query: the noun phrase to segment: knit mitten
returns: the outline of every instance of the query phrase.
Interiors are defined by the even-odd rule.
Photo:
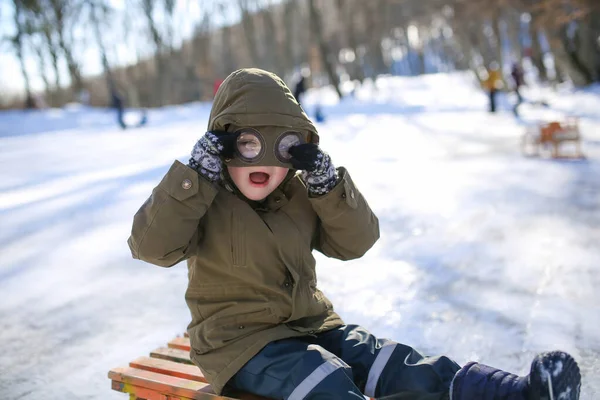
[[[231,133],[223,132],[206,132],[204,136],[198,140],[193,149],[188,164],[192,168],[211,182],[219,182],[223,165],[220,157],[233,158],[233,149],[235,138]]]
[[[336,186],[338,179],[337,172],[328,154],[324,152],[315,143],[307,143],[291,147],[288,151],[291,156],[290,162],[295,169],[302,170],[301,176],[307,186],[310,195],[315,196],[323,195],[328,193]]]
[[[474,362],[470,362],[457,372],[450,387],[450,400],[470,400],[474,399],[493,400],[578,400],[579,396],[581,376],[576,361],[565,352],[555,351],[538,355],[532,362],[530,374],[522,377],[485,365]]]

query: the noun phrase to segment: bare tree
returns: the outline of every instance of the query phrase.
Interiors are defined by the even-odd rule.
[[[236,69],[238,65],[236,56],[233,50],[232,29],[230,25],[225,25],[221,30],[221,60],[223,64],[224,70],[227,74],[231,72]],[[228,10],[227,5],[221,2],[217,5],[220,15],[226,19]]]
[[[44,0],[47,1],[49,6],[48,8],[51,13],[51,24],[55,27],[58,38],[58,44],[66,60],[73,88],[76,92],[84,88],[83,80],[81,76],[79,65],[75,60],[71,48],[72,42],[68,42],[67,35],[68,15],[71,5],[67,0]]]
[[[371,66],[373,77],[380,74],[387,72],[388,68],[385,64],[381,46],[384,33],[384,21],[386,2],[379,0],[370,0],[361,2],[362,7],[364,7],[366,36],[367,50],[366,55]]]
[[[110,10],[107,5],[96,0],[85,0],[85,4],[89,7],[89,14],[90,20],[93,30],[96,43],[100,51],[101,59],[105,76],[106,76],[108,86],[112,89],[114,86],[114,81],[112,77],[111,70],[107,56],[106,48],[103,40],[102,29],[102,22],[110,18]]]
[[[281,28],[283,38],[282,40],[284,52],[284,57],[288,62],[288,68],[292,69],[299,63],[294,50],[295,41],[298,41],[298,36],[295,34],[297,29],[297,15],[298,9],[296,0],[286,0],[284,5]]]
[[[236,0],[241,13],[241,18],[244,31],[244,37],[250,61],[252,66],[259,66],[260,54],[258,53],[258,49],[255,24],[254,19],[254,14],[251,10],[251,6],[256,7],[256,2],[249,0]]]
[[[48,16],[48,12],[44,9],[40,7],[40,11],[41,25],[40,29],[45,41],[46,49],[49,53],[54,74],[54,88],[56,92],[54,96],[58,105],[61,103],[60,93],[61,89],[61,76],[59,68],[60,49],[55,38],[56,37],[54,28]]]
[[[16,31],[14,36],[11,39],[15,51],[18,59],[25,86],[25,90],[27,99],[32,99],[30,79],[25,63],[24,45],[28,27],[27,28],[26,10],[24,2],[19,0],[13,0],[14,10],[14,15],[13,19]]]
[[[31,39],[31,44],[36,54],[38,62],[38,66],[39,74],[41,78],[44,83],[44,91],[47,101],[51,104],[53,104],[51,87],[50,80],[48,77],[47,70],[46,56],[45,52],[46,48],[45,44],[41,42],[40,37],[33,36]]]
[[[339,87],[339,78],[335,69],[335,57],[331,53],[327,42],[323,35],[322,24],[321,17],[314,0],[309,0],[310,24],[315,41],[316,40],[322,62],[323,62],[325,70],[330,81],[340,98],[343,97]]]
[[[148,106],[211,98],[213,83],[241,66],[258,66],[273,71],[288,80],[298,67],[309,64],[317,76],[321,71],[340,94],[339,81],[342,69],[352,79],[364,79],[364,75],[374,76],[391,71],[410,74],[449,70],[453,68],[479,70],[494,60],[506,64],[523,56],[531,58],[543,81],[549,74],[543,59],[551,54],[558,74],[581,86],[600,79],[600,3],[594,0],[478,0],[220,0],[201,2],[203,14],[190,38],[184,36],[182,25],[178,25],[177,2],[173,0],[138,0],[121,11],[108,6],[108,0],[12,0],[15,5],[15,29],[8,42],[20,63],[27,93],[31,93],[31,71],[26,69],[27,52],[31,51],[39,66],[36,76],[43,80],[52,103],[57,103],[65,81],[61,73],[61,63],[65,60],[74,91],[85,85],[93,87],[96,104],[106,103],[103,79],[127,89],[127,97]],[[101,76],[83,78],[73,50],[83,43],[90,37],[98,47],[103,69]],[[124,19],[125,43],[137,57],[134,66],[120,67],[116,46],[106,31],[119,17]],[[543,54],[541,44],[547,40],[550,44],[549,54]],[[139,36],[139,21],[145,26],[146,38]],[[215,13],[224,23],[213,24]],[[230,19],[236,12],[242,17],[234,22]],[[521,17],[531,15],[530,23]]]
[[[521,41],[522,32],[521,27],[521,14],[520,10],[513,8],[507,8],[502,11],[502,18],[506,23],[506,29],[510,45],[510,57],[513,62],[520,60],[523,56],[523,45]]]
[[[273,16],[273,5],[270,0],[267,0],[265,3],[257,3],[261,9],[258,14],[263,26],[263,33],[266,53],[267,63],[270,69],[278,75],[284,76],[286,67],[281,50],[282,42],[276,27]]]
[[[342,43],[349,48],[351,52],[350,55],[354,59],[351,63],[353,67],[350,73],[350,77],[363,81],[365,77],[362,62],[362,57],[359,57],[359,51],[358,34],[356,28],[357,24],[355,20],[357,16],[357,9],[358,3],[354,0],[347,0],[345,3],[344,0],[337,0],[336,3],[341,20],[348,22],[340,24],[342,36]]]
[[[154,58],[156,70],[156,85],[157,95],[156,104],[161,105],[168,104],[168,100],[166,99],[167,83],[167,66],[163,56],[165,48],[164,40],[154,19],[155,0],[142,0],[142,7],[148,26],[149,31],[155,47],[155,54]]]

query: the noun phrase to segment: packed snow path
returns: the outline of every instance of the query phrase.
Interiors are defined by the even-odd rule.
[[[311,114],[317,99],[324,104],[328,121],[320,126],[322,148],[330,153],[335,164],[346,166],[380,220],[381,239],[369,253],[357,261],[341,262],[318,255],[319,284],[348,323],[359,323],[377,334],[410,344],[431,355],[446,354],[460,363],[475,360],[523,374],[536,352],[558,348],[571,352],[580,363],[584,375],[583,400],[600,397],[600,273],[600,114],[600,96],[591,92],[547,96],[553,108],[546,110],[523,106],[523,121],[518,121],[506,110],[495,116],[485,113],[485,97],[461,75],[439,75],[412,79],[386,79],[357,91],[356,97],[334,105],[326,91],[310,93],[304,104]],[[73,109],[34,113],[0,112],[0,250],[0,336],[4,355],[0,359],[0,399],[123,399],[125,395],[111,391],[106,372],[160,346],[185,329],[189,316],[183,297],[188,273],[184,263],[167,270],[132,260],[126,244],[133,215],[176,157],[184,162],[196,139],[204,132],[210,104],[197,104],[152,111],[148,128],[120,131],[110,111]],[[570,113],[580,114],[586,162],[555,161],[521,157],[518,144],[525,123]]]

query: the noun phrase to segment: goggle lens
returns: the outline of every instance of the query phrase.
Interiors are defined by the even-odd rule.
[[[237,133],[236,143],[236,156],[242,160],[249,163],[258,162],[263,156],[268,147],[272,146],[271,144],[267,145],[264,138],[259,131],[249,128],[244,128],[235,132]],[[288,163],[292,157],[289,153],[289,148],[305,142],[303,135],[295,131],[288,131],[279,135],[276,140],[273,147],[274,154],[281,163]]]
[[[286,162],[290,160],[291,156],[289,153],[289,149],[294,146],[299,144],[302,142],[301,138],[298,134],[294,132],[290,132],[280,137],[277,143],[276,154],[280,161]]]
[[[260,140],[256,134],[247,132],[245,132],[240,134],[237,138],[236,145],[238,150],[240,154],[243,158],[248,160],[252,160],[259,156],[261,152],[262,148],[262,144]]]

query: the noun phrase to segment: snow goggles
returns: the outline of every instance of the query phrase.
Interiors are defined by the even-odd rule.
[[[305,143],[310,136],[294,130],[286,130],[282,132],[282,128],[272,127],[264,127],[259,130],[254,128],[244,128],[236,130],[233,134],[236,136],[234,150],[234,158],[223,160],[230,166],[279,166],[287,168],[293,168],[290,162],[291,156],[288,150],[293,146]]]

